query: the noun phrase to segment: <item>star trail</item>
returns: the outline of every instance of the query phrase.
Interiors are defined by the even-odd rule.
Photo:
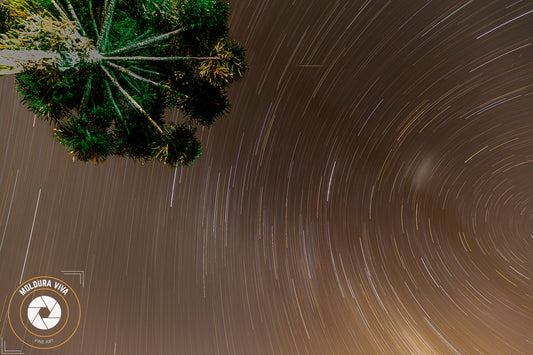
[[[153,163],[143,165],[116,158],[97,166],[74,161],[53,137],[49,126],[32,115],[18,97],[13,77],[0,78],[0,317],[2,348],[39,354],[14,338],[6,318],[10,296],[22,281],[41,275],[57,275],[77,289],[82,311],[79,329],[67,343],[48,353],[75,354],[533,354],[533,248],[533,3],[529,1],[321,0],[263,1],[231,0],[230,35],[245,46],[251,70],[229,90],[232,112],[211,128],[198,131],[204,152],[192,167],[173,170]],[[82,270],[84,284],[76,277],[61,270]],[[170,118],[180,120],[179,114],[168,112]]]

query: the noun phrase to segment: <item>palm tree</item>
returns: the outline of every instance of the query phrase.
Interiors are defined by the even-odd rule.
[[[201,146],[195,135],[196,126],[209,126],[228,112],[229,106],[225,91],[230,84],[244,74],[248,67],[242,47],[229,38],[227,25],[228,5],[220,0],[7,0],[0,8],[0,29],[4,32],[0,39],[0,75],[15,74],[19,92],[32,111],[56,125],[55,135],[78,160],[102,162],[114,154],[143,161],[158,160],[169,166],[188,165],[200,154]],[[180,123],[165,122],[163,115],[166,107],[182,111],[186,120]]]

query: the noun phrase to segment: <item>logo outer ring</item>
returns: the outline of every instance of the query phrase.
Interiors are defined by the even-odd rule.
[[[81,319],[81,305],[78,297],[70,285],[63,281],[57,278],[49,276],[38,276],[27,280],[20,284],[15,290],[12,294],[8,306],[8,321],[11,329],[17,338],[23,343],[33,348],[44,350],[53,349],[58,347],[64,344],[71,339],[76,332],[79,326]],[[34,345],[28,343],[23,340],[15,331],[12,325],[10,316],[11,304],[13,298],[18,291],[18,288],[22,285],[36,279],[40,279],[45,278],[56,280],[66,285],[73,294],[77,302],[79,313],[78,320],[75,329],[69,337],[59,344],[55,345],[51,347],[38,347]]]

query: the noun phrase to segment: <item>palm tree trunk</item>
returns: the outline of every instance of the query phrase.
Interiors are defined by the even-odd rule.
[[[87,104],[89,100],[90,95],[92,88],[92,83],[94,79],[94,75],[96,75],[94,73],[89,76],[89,78],[87,84],[86,84],[84,93],[81,104],[81,108],[85,107]]]
[[[59,65],[61,58],[60,53],[38,50],[23,50],[0,50],[0,76],[4,75],[15,74],[23,71],[25,66],[32,65],[36,65],[41,68],[44,68],[51,65]]]
[[[114,108],[118,115],[121,120],[124,121],[124,118],[114,98],[112,93],[111,88],[108,81],[105,81],[106,91],[112,103]]]
[[[143,77],[126,68],[123,67],[115,64],[111,62],[106,63],[106,64],[136,79],[141,81],[146,82],[154,86],[165,89],[170,91],[174,91],[173,89],[168,86],[151,80]]]
[[[103,65],[99,66],[109,78],[111,81],[117,88],[133,106],[147,118],[156,128],[160,133],[164,133],[163,132],[161,128],[150,116],[140,105],[140,104],[136,102],[137,101],[130,96],[127,92]]]
[[[70,1],[68,0],[66,0],[66,3],[71,14],[74,20],[78,26],[81,32],[81,35],[85,37],[87,37],[87,35],[81,24],[81,23],[75,12],[73,7]]]
[[[184,31],[184,28],[180,28],[180,29],[170,32],[154,37],[148,39],[140,42],[131,44],[108,53],[105,54],[109,55],[115,55],[121,53],[127,52],[127,51],[140,49],[150,45],[167,39]]]
[[[89,0],[89,11],[91,19],[91,21],[93,25],[95,33],[97,38],[99,37],[99,32],[94,15],[92,5],[92,0]]]
[[[117,0],[109,0],[109,4],[106,8],[105,13],[105,17],[103,26],[99,37],[97,41],[97,49],[101,52],[105,51],[108,39],[109,33],[110,28],[112,23],[115,7]]]
[[[105,57],[101,58],[105,61],[109,61],[113,60],[118,61],[168,61],[191,60],[220,60],[220,57],[189,57],[185,56],[171,57],[160,57],[138,56],[128,56],[124,57],[116,56]]]
[[[53,5],[58,11],[63,19],[68,21],[68,19],[67,15],[61,7],[57,4],[55,0],[51,0],[51,2]]]

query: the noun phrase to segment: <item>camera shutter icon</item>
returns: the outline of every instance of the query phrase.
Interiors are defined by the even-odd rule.
[[[61,307],[57,301],[53,297],[47,296],[39,296],[31,301],[28,307],[27,313],[28,319],[33,326],[38,329],[43,330],[47,330],[51,329],[57,325],[60,321],[61,317]]]

